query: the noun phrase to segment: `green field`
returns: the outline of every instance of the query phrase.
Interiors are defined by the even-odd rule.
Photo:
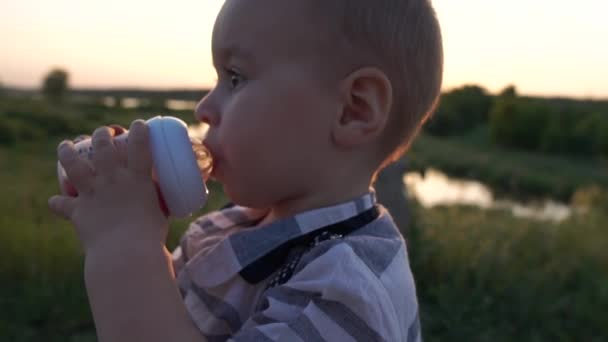
[[[513,218],[508,212],[483,210],[467,207],[444,207],[425,209],[412,202],[413,219],[407,237],[411,262],[420,298],[423,335],[426,341],[608,341],[608,238],[606,206],[601,195],[590,201],[596,208],[558,224]],[[149,117],[163,108],[144,110],[109,109],[95,104],[75,103],[53,106],[42,101],[12,99],[0,101],[0,129],[14,135],[0,146],[0,180],[5,193],[0,199],[0,241],[4,242],[0,257],[0,341],[95,341],[94,330],[83,284],[82,256],[76,239],[69,225],[51,215],[46,206],[47,198],[58,191],[55,172],[55,147],[62,138],[71,137],[105,123],[127,124],[136,117]],[[409,161],[413,168],[437,167],[449,173],[480,179],[501,192],[568,199],[580,187],[594,183],[605,189],[607,182],[605,165],[600,162],[541,156],[475,144],[466,139],[453,138],[446,140],[422,135],[413,147]],[[205,210],[213,210],[226,202],[220,188],[211,183],[211,200]],[[187,220],[173,222],[168,246],[174,247],[181,232],[186,228]],[[171,113],[192,122],[192,114],[185,112]]]

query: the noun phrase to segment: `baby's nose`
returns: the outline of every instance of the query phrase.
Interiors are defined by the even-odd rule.
[[[213,109],[208,100],[208,97],[204,97],[197,105],[195,111],[195,116],[197,120],[207,124],[210,126],[217,126],[219,123],[220,117],[217,110]]]

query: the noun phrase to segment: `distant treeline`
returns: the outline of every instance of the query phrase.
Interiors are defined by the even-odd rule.
[[[474,135],[481,131],[485,136],[479,143],[496,145],[542,153],[561,154],[588,157],[608,157],[608,101],[580,100],[561,98],[547,98],[520,96],[514,87],[508,87],[495,96],[480,86],[470,85],[444,92],[437,110],[424,127],[425,132],[434,136],[447,137]],[[5,88],[0,95],[0,133],[8,133],[0,138],[0,142],[17,141],[22,137],[70,134],[83,128],[83,121],[93,126],[100,124],[113,113],[117,114],[123,110],[119,107],[109,108],[103,104],[103,98],[112,97],[119,103],[121,99],[132,98],[147,100],[147,105],[140,107],[140,112],[165,112],[165,99],[199,101],[209,90],[186,89],[152,90],[130,88],[106,89],[68,89],[65,101],[58,103],[37,98],[41,91]]]
[[[84,96],[94,98],[102,98],[106,97],[123,98],[154,99],[172,99],[190,101],[198,101],[209,92],[207,89],[155,89],[119,88],[109,88],[105,89],[101,88],[75,88],[69,90],[69,95],[76,96]],[[26,96],[38,94],[40,91],[36,89],[29,89],[7,88],[3,91],[9,95],[24,95]]]
[[[191,101],[199,101],[209,90],[191,90],[186,89],[164,90],[150,90],[128,89],[108,89],[104,90],[96,89],[74,89],[71,94],[78,95],[82,95],[96,97],[106,97],[129,98],[138,98],[171,99]]]
[[[128,125],[132,120],[170,113],[170,115],[177,116],[188,122],[193,120],[192,110],[171,111],[167,108],[164,96],[156,98],[150,97],[137,97],[145,100],[136,108],[126,108],[115,105],[109,106],[102,100],[108,93],[116,100],[122,99],[116,94],[127,94],[126,99],[136,92],[108,92],[101,95],[81,94],[77,96],[71,96],[62,102],[56,102],[43,97],[39,97],[37,93],[25,91],[0,93],[0,145],[13,145],[21,141],[42,140],[67,138],[92,132],[95,128],[105,124],[115,124]],[[70,95],[75,95],[71,91]]]
[[[608,101],[578,100],[562,98],[544,98],[519,96],[514,87],[508,87],[497,95],[491,95],[484,88],[477,86],[465,86],[447,92],[442,95],[438,109],[425,126],[424,130],[431,135],[447,137],[466,135],[473,131],[485,128],[489,135],[490,142],[501,146],[545,153],[565,154],[585,157],[594,156],[608,157]]]

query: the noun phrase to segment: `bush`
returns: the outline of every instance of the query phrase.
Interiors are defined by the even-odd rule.
[[[577,156],[608,156],[608,115],[599,112],[608,109],[603,103],[580,101],[576,102],[563,99],[547,99],[518,97],[514,88],[507,88],[496,100],[490,112],[489,124],[492,142],[502,146],[556,154],[565,154]]]
[[[608,191],[603,189],[599,186],[595,185],[579,188],[573,195],[572,198],[571,203],[574,207],[587,210],[596,210],[600,212],[608,213]]]
[[[13,144],[19,141],[46,139],[50,137],[71,137],[85,132],[89,132],[99,124],[90,120],[86,114],[86,111],[81,111],[76,107],[65,105],[60,106],[44,101],[39,101],[28,99],[17,99],[13,98],[0,101],[0,117],[2,117],[0,128],[0,143],[5,144]]]
[[[582,118],[574,127],[573,137],[579,145],[577,150],[589,152],[594,155],[601,155],[608,156],[608,118],[600,113],[582,114]]]
[[[509,97],[498,97],[496,100],[490,112],[490,131],[491,137],[494,143],[508,146],[514,144],[513,119],[516,114],[516,99]]]
[[[13,121],[7,120],[0,120],[0,145],[13,145],[17,141],[18,135],[18,129]]]
[[[67,136],[79,133],[83,119],[72,118],[54,111],[34,112],[9,111],[6,115],[10,119],[17,122],[19,137],[27,139],[48,137]]]
[[[477,86],[465,86],[443,94],[440,101],[438,109],[430,120],[426,123],[425,130],[431,134],[439,136],[446,136],[463,133],[479,125],[487,123],[488,113],[492,103],[492,97],[488,95],[486,90]]]
[[[548,125],[544,129],[540,131],[541,138],[538,150],[545,152],[557,154],[567,154],[576,152],[580,153],[589,154],[589,149],[588,142],[585,136],[576,136],[573,129],[576,125],[576,116],[570,113],[558,112],[560,113],[553,113],[551,117],[548,121]]]
[[[551,118],[554,113],[549,106],[539,101],[534,101],[512,97],[503,97],[497,99],[490,113],[490,131],[493,142],[503,146],[534,150],[538,149],[542,142],[543,137],[543,133],[552,121]],[[562,133],[560,126],[554,131],[558,136],[558,141]],[[562,125],[558,121],[557,125]]]

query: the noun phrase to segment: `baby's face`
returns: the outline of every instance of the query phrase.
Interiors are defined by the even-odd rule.
[[[215,24],[212,42],[214,64],[218,75],[218,84],[197,106],[196,117],[210,125],[205,143],[214,157],[214,170],[211,177],[221,182],[227,195],[237,204],[259,208],[264,208],[319,190],[319,180],[330,176],[333,157],[333,148],[330,136],[330,127],[338,109],[337,90],[320,75],[319,52],[314,36],[319,34],[307,19],[304,1],[261,0],[226,0]]]

